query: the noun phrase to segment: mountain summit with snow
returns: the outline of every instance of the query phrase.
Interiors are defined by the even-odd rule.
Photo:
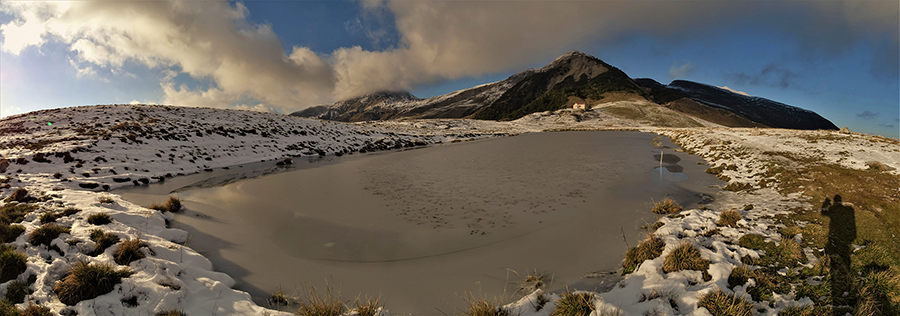
[[[624,101],[643,103],[647,102],[656,107],[665,107],[677,112],[686,118],[694,118],[729,127],[765,127],[799,129],[838,129],[833,123],[814,112],[767,99],[745,95],[705,84],[678,79],[666,86],[652,79],[633,79],[624,72],[597,58],[578,51],[572,51],[561,56],[540,69],[528,69],[503,80],[421,100],[408,92],[379,92],[330,104],[315,106],[290,115],[346,122],[442,118],[469,118],[485,120],[515,120],[534,113],[571,108],[574,103],[585,103],[589,109],[602,110],[611,104]],[[656,122],[661,126],[673,126],[671,122]]]

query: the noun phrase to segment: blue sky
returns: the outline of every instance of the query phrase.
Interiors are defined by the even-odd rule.
[[[635,77],[648,77],[664,83],[680,78],[729,88],[815,111],[841,126],[849,126],[852,130],[900,138],[900,96],[898,39],[900,31],[900,10],[896,1],[380,1],[280,1],[210,1],[70,2],[0,1],[0,116],[43,109],[83,105],[132,102],[268,110],[285,113],[378,90],[408,90],[422,98],[503,79],[529,67],[541,67],[567,51],[579,50],[597,57]]]

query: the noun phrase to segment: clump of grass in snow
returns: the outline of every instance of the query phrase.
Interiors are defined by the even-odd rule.
[[[708,282],[711,278],[707,271],[709,267],[710,261],[701,257],[700,251],[689,242],[684,242],[669,253],[666,258],[663,265],[663,271],[667,273],[685,270],[694,270],[703,272],[703,279]]]
[[[69,233],[70,229],[65,227],[53,224],[46,224],[36,229],[30,234],[29,238],[29,242],[33,245],[44,245],[49,247],[51,242],[61,234],[64,233]]]
[[[755,280],[754,284],[745,290],[751,295],[754,300],[759,301],[768,300],[772,297],[772,293],[777,290],[780,292],[784,292],[790,288],[782,289],[777,288],[771,273],[767,273],[759,270],[752,270],[745,266],[739,266],[734,268],[728,278],[728,283],[729,289],[739,285],[744,285],[748,280],[753,279]]]
[[[753,307],[750,303],[736,295],[726,293],[720,289],[715,290],[700,297],[698,304],[698,307],[704,307],[714,316],[752,316]]]
[[[18,281],[13,281],[8,285],[7,290],[5,294],[5,300],[16,304],[25,302],[24,300],[28,293],[27,288],[28,287],[25,283]]]
[[[173,309],[169,310],[160,311],[154,315],[158,316],[187,316],[187,314],[186,314],[181,311]]]
[[[148,208],[164,212],[177,212],[181,210],[182,206],[180,199],[173,197],[169,197],[165,203],[161,204],[153,204]]]
[[[113,234],[105,232],[99,229],[95,229],[90,231],[90,239],[96,243],[96,247],[94,251],[88,255],[95,256],[102,254],[106,249],[120,241],[119,237]]]
[[[141,259],[145,257],[144,253],[140,251],[140,248],[150,246],[139,238],[135,238],[122,242],[116,250],[113,255],[115,263],[122,265],[127,265],[134,261]]]
[[[671,198],[666,198],[661,201],[654,203],[653,210],[652,208],[653,213],[660,214],[672,214],[677,213],[683,211],[683,207]]]
[[[61,302],[67,305],[74,305],[79,302],[85,300],[92,299],[112,291],[115,285],[120,283],[122,278],[129,277],[132,273],[129,269],[117,270],[112,265],[95,264],[93,265],[86,262],[80,261],[71,269],[63,279],[54,286],[53,290],[57,295]]]
[[[21,225],[15,224],[11,225],[4,223],[0,223],[0,242],[5,243],[13,242],[25,231],[25,227]]]
[[[665,242],[655,235],[651,235],[646,239],[637,245],[639,246],[630,249],[626,252],[625,259],[623,263],[623,275],[633,272],[642,263],[647,260],[650,260],[659,257],[662,253],[665,247]]]
[[[26,263],[28,258],[23,254],[15,250],[15,248],[11,246],[3,244],[4,245],[0,245],[0,283],[4,283],[10,280],[17,278],[20,274],[24,273],[27,267]]]
[[[737,227],[737,222],[741,219],[741,215],[738,211],[734,210],[727,210],[729,211],[724,211],[720,213],[719,218],[716,225],[722,226]]]
[[[53,212],[49,212],[42,214],[39,218],[39,220],[41,224],[45,224],[55,222],[60,216],[61,218],[61,214]]]
[[[593,293],[583,292],[574,293],[574,292],[567,291],[562,294],[561,298],[557,301],[551,314],[551,316],[589,316],[596,308],[594,301],[594,297]]]
[[[105,204],[111,204],[116,202],[110,197],[105,196],[103,197],[98,198],[98,202]]]
[[[25,215],[37,208],[37,206],[32,204],[22,203],[8,203],[0,207],[0,222],[8,224],[18,223],[24,220]]]
[[[63,216],[70,216],[75,214],[81,211],[80,209],[72,207],[71,207],[63,210],[61,213]]]
[[[111,223],[112,221],[111,217],[106,213],[97,213],[90,215],[87,220],[88,223],[92,225],[103,225]]]

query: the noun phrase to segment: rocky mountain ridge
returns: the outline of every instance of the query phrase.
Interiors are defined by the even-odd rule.
[[[531,69],[515,74],[504,80],[425,99],[418,98],[408,92],[379,92],[326,105],[321,105],[295,112],[290,115],[336,121],[351,122],[406,119],[467,118],[487,120],[515,120],[532,113],[552,111],[570,107],[573,103],[582,102],[596,110],[623,98],[633,101],[648,101],[655,105],[669,108],[683,115],[730,127],[767,127],[797,129],[838,129],[833,123],[814,112],[763,98],[743,95],[710,85],[677,79],[667,85],[645,78],[633,79],[622,71],[590,55],[574,51],[564,54],[540,69]]]

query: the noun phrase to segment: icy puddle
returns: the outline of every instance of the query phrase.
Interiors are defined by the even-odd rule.
[[[379,297],[393,315],[431,315],[456,314],[464,308],[466,293],[502,297],[506,303],[514,296],[518,282],[528,271],[542,271],[553,278],[550,291],[568,288],[590,290],[608,288],[616,279],[605,272],[618,269],[628,245],[633,246],[641,239],[641,225],[655,221],[651,201],[670,195],[687,207],[694,207],[717,191],[708,187],[721,182],[704,172],[706,164],[698,165],[699,157],[674,151],[675,146],[665,139],[663,151],[650,145],[655,135],[635,132],[562,132],[529,134],[396,152],[344,156],[321,162],[299,161],[287,171],[265,175],[274,163],[238,168],[176,178],[159,185],[116,191],[125,198],[143,205],[163,201],[168,192],[176,190],[188,210],[176,216],[173,226],[192,233],[188,245],[208,257],[217,270],[230,274],[237,282],[236,288],[249,292],[264,307],[266,298],[279,288],[287,294],[304,295],[309,283],[322,289],[326,282],[351,301],[358,296]]]

